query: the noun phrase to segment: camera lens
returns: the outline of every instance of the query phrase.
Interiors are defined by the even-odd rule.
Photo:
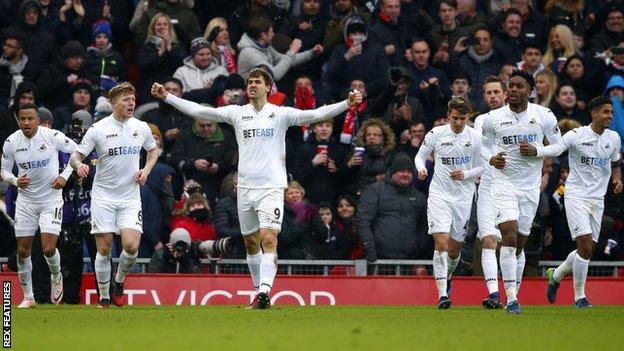
[[[188,250],[189,246],[186,242],[182,241],[176,241],[178,242],[174,243],[174,250],[180,253],[186,252]]]

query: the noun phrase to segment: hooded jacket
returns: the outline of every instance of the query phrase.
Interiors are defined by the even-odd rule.
[[[52,62],[55,56],[55,40],[54,36],[43,28],[40,19],[33,27],[25,23],[25,13],[27,9],[35,7],[39,13],[39,18],[41,18],[41,6],[38,0],[25,0],[20,4],[18,11],[17,24],[7,28],[3,32],[2,38],[6,32],[19,31],[24,35],[25,41],[28,44],[25,53],[29,58],[29,62],[35,66],[40,70]]]
[[[616,94],[611,99],[613,107],[613,119],[609,128],[617,132],[623,142],[622,147],[624,150],[624,109],[623,102]],[[608,82],[605,90],[604,95],[608,97],[611,90],[616,87],[624,90],[624,78],[619,75],[614,75]]]
[[[0,111],[0,142],[3,143],[9,135],[16,131],[20,129],[17,121],[17,104],[14,103],[10,108],[6,108]],[[35,103],[40,104],[38,89],[36,85],[32,82],[28,81],[24,81],[19,84],[16,90],[15,95],[16,98],[20,96],[26,92],[33,92],[35,99]]]
[[[173,77],[180,79],[183,85],[183,91],[186,92],[197,89],[203,89],[204,85],[203,82],[210,79],[213,79],[221,75],[226,76],[230,75],[225,68],[218,64],[217,60],[212,56],[210,64],[206,69],[199,69],[195,64],[193,58],[190,56],[183,60],[183,66],[179,67],[174,73]]]
[[[427,200],[424,194],[417,190],[411,185],[407,187],[399,187],[392,179],[388,171],[384,180],[370,185],[363,193],[359,201],[356,215],[358,232],[363,242],[367,245],[374,243],[375,250],[379,259],[413,259],[417,257],[427,238]]]
[[[293,54],[289,52],[286,54],[282,54],[277,51],[270,45],[265,47],[250,37],[245,32],[237,45],[239,52],[238,63],[239,73],[242,77],[246,77],[251,70],[261,65],[265,65],[270,68],[273,74],[275,81],[279,81],[288,71],[292,67],[311,60],[314,56],[311,50],[309,50]]]

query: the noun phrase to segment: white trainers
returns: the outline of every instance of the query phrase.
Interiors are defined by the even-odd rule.
[[[59,273],[60,278],[58,283],[55,283],[54,280],[51,275],[51,293],[50,297],[53,304],[57,305],[61,303],[63,295],[63,278],[62,274]]]
[[[36,303],[34,299],[35,298],[24,298],[24,299],[18,306],[18,308],[22,309],[23,308],[34,308],[36,307]]]

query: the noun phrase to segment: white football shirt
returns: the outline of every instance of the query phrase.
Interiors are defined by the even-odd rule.
[[[455,133],[449,124],[441,126],[434,127],[426,136],[415,158],[415,163],[417,171],[425,169],[425,162],[429,154],[433,151],[435,158],[433,175],[428,194],[440,197],[446,200],[456,200],[465,199],[474,195],[475,187],[474,179],[483,173],[482,160],[480,153],[481,133],[466,125],[461,133]],[[455,170],[463,170],[465,178],[461,181],[452,179],[450,173]]]
[[[76,143],[59,131],[39,126],[35,135],[30,138],[26,137],[21,130],[16,131],[7,138],[3,147],[2,166],[1,171],[3,180],[15,186],[18,178],[12,173],[14,162],[18,167],[18,176],[27,175],[31,181],[26,188],[18,188],[18,194],[21,201],[36,203],[58,202],[62,195],[62,190],[52,188],[52,183],[59,175],[58,150],[69,154],[77,147]],[[68,166],[61,175],[66,181],[69,177],[73,170]]]
[[[489,164],[489,160],[483,159],[483,166],[484,170],[482,174],[480,179],[479,186],[481,190],[479,191],[487,191],[491,188],[492,176],[492,171],[493,167]],[[481,115],[477,116],[474,122],[474,129],[481,133],[482,133],[483,119],[484,121],[486,114]],[[487,148],[492,154],[496,154],[495,149],[493,143],[492,145],[482,145],[481,148]]]
[[[94,199],[116,202],[133,202],[140,198],[140,189],[135,177],[139,169],[140,152],[142,147],[149,151],[156,147],[156,143],[146,122],[141,121],[135,118],[130,118],[122,122],[117,121],[111,115],[93,124],[86,132],[81,143],[76,150],[85,156],[90,154],[94,149],[98,156],[98,161],[91,196]]]
[[[172,94],[168,94],[165,101],[184,113],[192,117],[231,124],[234,128],[239,152],[238,175],[238,187],[250,189],[273,188],[287,188],[285,145],[285,137],[286,131],[290,126],[311,123],[333,117],[345,111],[348,106],[346,101],[324,106],[314,110],[303,110],[287,107],[281,107],[268,103],[258,112],[250,103],[242,106],[232,105],[216,108],[202,106],[193,102],[178,98]]]
[[[603,199],[606,192],[611,174],[611,163],[620,160],[620,136],[614,131],[607,129],[600,135],[596,134],[590,126],[585,126],[569,131],[564,135],[559,143],[537,148],[537,155],[555,157],[568,150],[570,172],[565,185],[565,196],[578,198]]]
[[[514,112],[508,105],[487,113],[483,121],[482,131],[483,139],[481,150],[483,157],[489,165],[489,160],[499,152],[506,152],[506,166],[502,169],[492,168],[492,183],[521,190],[527,190],[534,189],[540,186],[542,158],[521,156],[519,152],[519,143],[524,140],[537,147],[543,146],[544,137],[552,144],[557,143],[561,138],[556,118],[552,112],[548,109],[536,104],[528,103],[527,109],[519,113]]]

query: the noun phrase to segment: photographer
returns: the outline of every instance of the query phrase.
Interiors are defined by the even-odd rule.
[[[148,268],[148,273],[202,273],[200,257],[204,256],[211,257],[215,255],[226,255],[229,242],[229,238],[225,238],[217,240],[209,240],[198,242],[191,242],[191,236],[187,230],[183,228],[176,228],[170,235],[169,242],[162,248],[155,251],[150,261]]]

